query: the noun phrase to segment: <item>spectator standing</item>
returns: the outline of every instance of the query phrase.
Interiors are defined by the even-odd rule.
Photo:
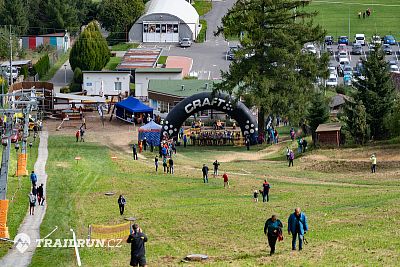
[[[158,156],[155,156],[154,162],[155,164],[155,169],[157,173],[158,171],[158,160],[159,162]]]
[[[120,195],[118,199],[118,203],[119,207],[120,215],[123,215],[124,211],[124,208],[126,204],[126,200],[123,195]]]
[[[164,175],[166,173],[167,169],[167,158],[165,157],[163,157],[163,165]]]
[[[133,158],[134,160],[138,160],[138,157],[136,144],[133,144],[132,148],[133,150]]]
[[[187,137],[185,134],[183,137],[184,148],[186,148],[187,144]]]
[[[228,175],[227,174],[225,171],[223,175],[224,183],[224,188],[226,188],[226,187],[230,188]]]
[[[263,202],[269,202],[269,196],[270,184],[266,181],[268,180],[264,180],[263,187]]]
[[[147,151],[147,139],[145,136],[142,142],[143,143],[143,147],[144,151]]]
[[[296,208],[294,213],[293,213],[289,216],[288,223],[288,235],[292,234],[292,250],[296,250],[296,242],[297,236],[299,239],[299,250],[302,250],[303,246],[303,239],[304,235],[308,230],[307,218],[305,214],[301,212],[301,208]]]
[[[277,219],[276,215],[272,215],[272,217],[268,219],[265,223],[264,230],[264,234],[267,235],[268,239],[268,243],[271,249],[270,254],[271,257],[275,252],[276,243],[279,237],[279,241],[283,240],[282,231],[283,226],[282,222],[278,219]]]
[[[370,158],[371,164],[371,173],[376,173],[376,169],[377,159],[375,154],[372,154]]]
[[[289,159],[289,167],[292,166],[293,168],[293,163],[295,156],[293,150],[290,150]]]
[[[36,173],[35,175],[34,171],[32,171],[30,177],[32,184],[32,186],[36,186],[37,178]]]
[[[218,176],[218,169],[220,164],[216,159],[213,164],[214,168],[213,169],[213,173],[214,177],[217,176]]]
[[[287,161],[289,161],[290,151],[289,147],[287,147],[286,151],[286,155]]]
[[[171,156],[169,159],[169,164],[170,174],[174,174],[174,162]]]
[[[207,165],[206,167],[206,164],[203,164],[202,171],[203,175],[203,179],[204,183],[208,183],[208,173],[209,169]]]
[[[305,138],[302,138],[302,153],[305,153],[307,148],[308,143],[307,142]]]
[[[80,134],[80,130],[78,130],[75,135],[76,137],[76,142],[80,141],[79,140]]]
[[[84,142],[84,137],[85,131],[81,125],[80,130],[80,141],[83,142]]]
[[[132,227],[132,234],[130,234],[126,242],[131,244],[131,256],[130,265],[132,266],[136,266],[147,267],[146,259],[145,254],[145,244],[148,240],[147,236],[143,233],[142,229],[136,224],[135,223]]]

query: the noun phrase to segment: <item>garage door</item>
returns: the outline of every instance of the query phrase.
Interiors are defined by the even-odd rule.
[[[162,42],[160,43],[169,42],[179,42],[179,23],[177,22],[143,22],[143,42]]]

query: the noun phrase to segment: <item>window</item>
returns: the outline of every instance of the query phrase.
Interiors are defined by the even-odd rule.
[[[149,31],[150,33],[154,33],[156,29],[156,25],[154,24],[150,24],[149,27]]]
[[[148,24],[143,24],[143,32],[146,33],[148,32]]]
[[[162,24],[161,28],[161,32],[164,33],[166,33],[166,25],[164,24]]]
[[[172,33],[173,31],[173,25],[171,24],[167,24],[167,31],[168,33]]]
[[[114,90],[117,91],[121,91],[122,89],[122,82],[115,82],[114,85]]]
[[[174,24],[173,28],[174,32],[174,33],[178,33],[178,24]]]
[[[156,24],[156,33],[160,33],[160,24]]]

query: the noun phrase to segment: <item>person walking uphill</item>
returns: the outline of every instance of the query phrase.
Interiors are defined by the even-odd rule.
[[[143,233],[142,229],[136,224],[135,223],[132,227],[132,234],[130,234],[126,242],[131,244],[131,256],[130,265],[132,266],[136,266],[147,267],[146,259],[145,254],[145,244],[148,240],[147,236]]]
[[[279,237],[279,241],[283,240],[282,231],[283,226],[282,222],[278,219],[277,219],[276,215],[272,215],[272,217],[267,220],[264,227],[264,234],[267,235],[268,239],[268,243],[271,249],[270,254],[271,257],[275,252],[276,241],[277,241]]]
[[[207,164],[203,164],[202,171],[203,175],[203,179],[204,183],[208,183],[208,174],[209,168],[205,165]]]
[[[132,148],[133,152],[133,158],[134,160],[138,160],[137,149],[136,144],[133,144]]]
[[[289,167],[292,166],[293,168],[293,163],[295,156],[293,150],[290,150],[289,157]]]
[[[31,182],[32,182],[32,186],[35,186],[37,181],[37,177],[35,173],[34,172],[33,170],[30,176]]]
[[[270,185],[265,179],[263,185],[263,190],[262,194],[263,198],[263,202],[269,202],[269,195]]]
[[[372,154],[370,158],[371,162],[371,171],[372,173],[376,173],[376,169],[377,159],[375,154]]]
[[[296,250],[296,242],[297,236],[299,239],[299,250],[302,250],[303,246],[303,237],[306,233],[308,230],[307,218],[305,214],[301,212],[301,208],[296,208],[294,213],[291,214],[288,219],[288,235],[292,234],[292,250]]]
[[[124,211],[124,208],[126,204],[126,201],[123,195],[120,195],[118,199],[118,203],[119,207],[120,215],[123,215]]]

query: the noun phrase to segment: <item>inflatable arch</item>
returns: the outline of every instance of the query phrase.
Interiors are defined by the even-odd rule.
[[[186,98],[177,104],[168,114],[162,126],[161,137],[165,136],[167,133],[169,137],[174,137],[178,135],[180,128],[186,119],[198,112],[203,110],[212,109],[223,112],[227,114],[237,121],[238,125],[239,125],[244,136],[249,136],[252,143],[255,142],[258,131],[258,125],[256,119],[251,112],[242,102],[238,101],[236,102],[226,94],[221,93],[213,94],[210,92],[204,92],[202,93],[196,94]]]

